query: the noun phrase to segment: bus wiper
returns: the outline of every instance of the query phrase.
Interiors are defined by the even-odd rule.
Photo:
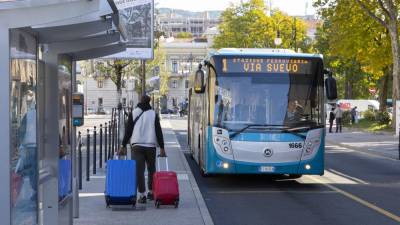
[[[311,129],[312,128],[308,126],[306,127],[302,126],[304,127],[287,128],[282,129],[282,132],[287,133],[289,133],[297,136],[305,140],[306,139],[306,135],[305,135],[298,133],[298,132],[306,130],[307,131]]]
[[[304,139],[306,139],[306,135],[301,134],[298,132],[303,131],[305,131],[306,132],[312,129],[322,128],[325,126],[321,125],[316,125],[314,126],[308,126],[294,127],[282,129],[283,132],[289,133],[300,137]]]
[[[239,130],[234,133],[230,134],[230,139],[232,139],[238,135],[239,134],[252,127],[285,127],[282,125],[266,124],[251,124],[247,125],[243,128]]]

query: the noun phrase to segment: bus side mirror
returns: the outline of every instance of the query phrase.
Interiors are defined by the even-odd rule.
[[[333,100],[337,99],[337,87],[335,78],[333,78],[332,73],[333,72],[325,70],[324,72],[328,74],[328,78],[326,79],[325,80],[326,96],[328,100]]]
[[[205,84],[204,77],[205,79],[204,71],[200,69],[198,71],[197,69],[195,76],[194,89],[195,93],[201,94],[199,93],[204,93],[205,89]]]

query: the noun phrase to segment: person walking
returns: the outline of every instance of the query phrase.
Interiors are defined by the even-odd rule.
[[[342,123],[343,111],[338,104],[336,108],[334,111],[335,116],[336,120],[336,133],[338,133],[338,130],[341,134],[342,130]]]
[[[151,107],[150,104],[151,99],[148,95],[143,95],[140,102],[134,110],[129,114],[124,137],[121,148],[126,148],[126,146],[130,141],[132,157],[136,162],[137,179],[138,187],[138,202],[143,204],[148,200],[154,200],[153,189],[153,175],[156,170],[155,161],[156,163],[156,150],[157,144],[160,148],[160,157],[166,157],[164,146],[164,140],[159,117]],[[146,197],[145,193],[146,189],[145,182],[145,168],[147,164],[148,176],[148,192]]]
[[[355,108],[352,108],[351,112],[352,124],[354,125],[356,121],[357,111],[357,106],[353,107]]]
[[[332,129],[333,123],[335,119],[335,114],[334,112],[335,108],[333,107],[330,112],[329,115],[329,133],[332,133]]]

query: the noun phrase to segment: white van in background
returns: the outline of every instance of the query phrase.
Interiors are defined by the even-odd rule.
[[[369,110],[369,109],[375,111],[379,110],[379,107],[380,103],[376,100],[359,100],[345,99],[341,99],[337,101],[337,104],[339,104],[342,110],[347,111],[345,110],[350,110],[355,107],[357,107],[357,112],[363,112]]]

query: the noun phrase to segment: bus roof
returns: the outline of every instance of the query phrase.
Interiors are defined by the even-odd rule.
[[[278,49],[266,48],[262,49],[250,48],[223,48],[221,49],[210,53],[210,56],[235,56],[239,55],[248,56],[279,56],[294,57],[315,58],[323,58],[321,54],[315,54],[299,53],[292,51],[294,50],[286,49]]]

